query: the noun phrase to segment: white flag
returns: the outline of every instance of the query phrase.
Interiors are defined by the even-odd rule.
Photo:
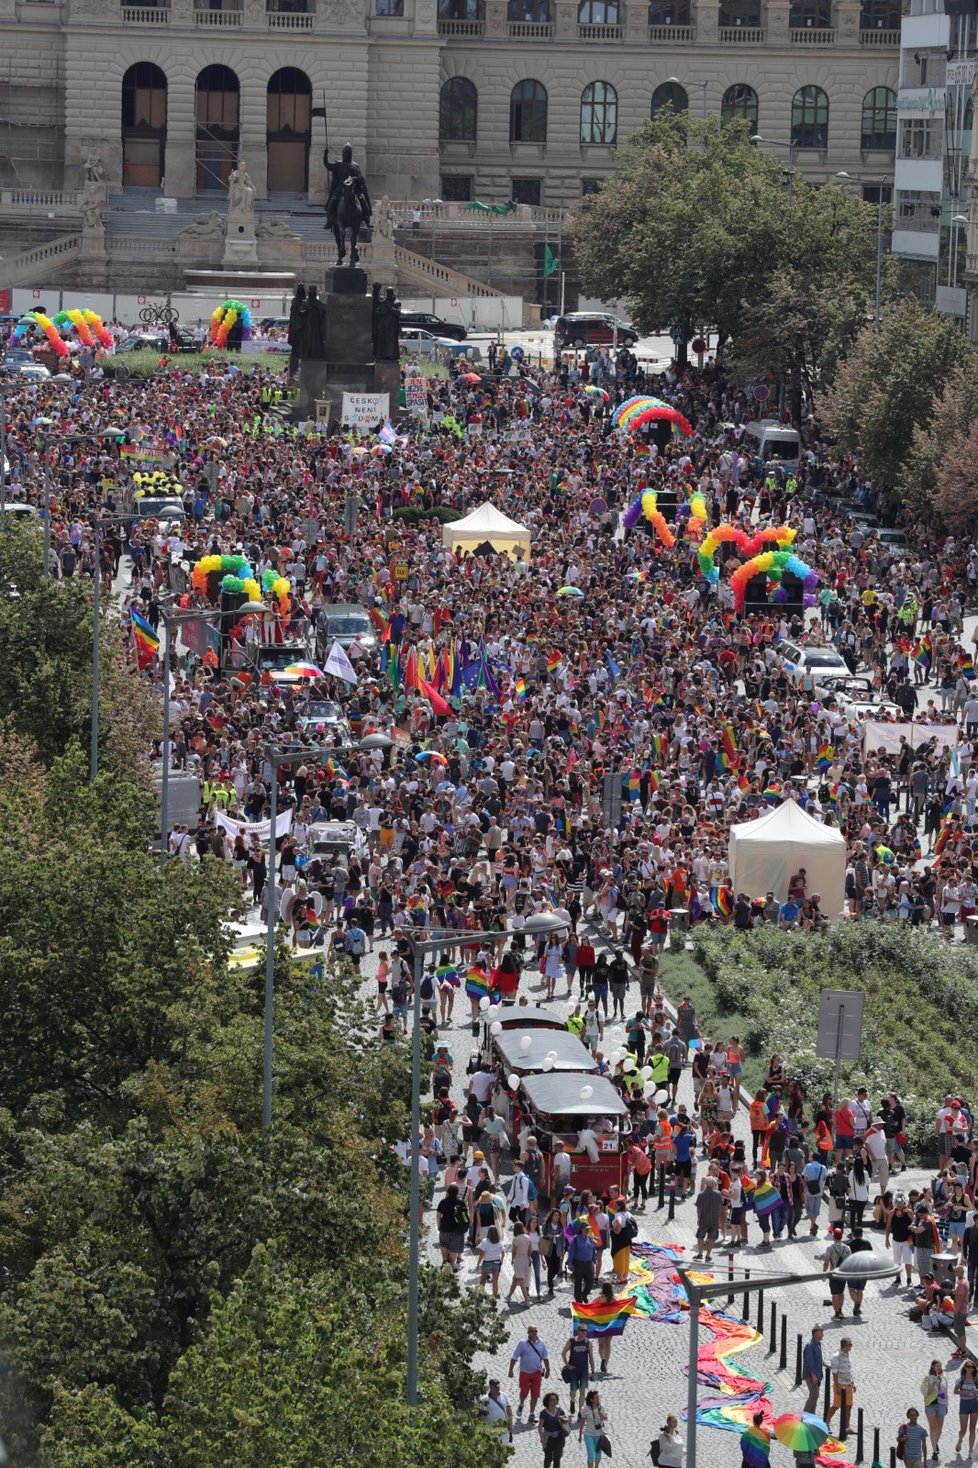
[[[357,684],[357,674],[348,656],[337,640],[334,640],[330,648],[328,656],[324,664],[324,671],[353,684]]]

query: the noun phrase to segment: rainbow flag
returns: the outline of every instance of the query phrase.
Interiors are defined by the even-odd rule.
[[[765,1468],[770,1459],[771,1435],[765,1428],[751,1425],[740,1435],[740,1444],[743,1463],[749,1468]]]
[[[328,775],[335,779],[348,781],[349,777],[348,773],[343,766],[331,757],[326,759],[325,768]]]
[[[932,648],[932,642],[930,636],[926,635],[918,639],[912,649],[911,655],[913,660],[919,665],[929,665],[931,660]]]
[[[833,744],[827,742],[819,745],[817,752],[817,763],[819,771],[827,770],[830,766],[834,758],[834,748]]]
[[[660,787],[661,781],[659,774],[653,771],[649,775],[649,787],[650,793],[657,791]]]
[[[630,800],[637,800],[640,796],[640,788],[641,778],[640,773],[636,770],[632,770],[629,774],[623,775],[622,780],[623,794]]]
[[[554,672],[563,660],[564,654],[558,650],[553,650],[548,654],[547,661],[547,667],[548,673]]]
[[[781,787],[776,783],[765,787],[762,793],[763,799],[773,804],[777,804],[781,798]]]
[[[377,632],[382,644],[389,640],[390,634],[388,620],[384,613],[377,608],[369,608],[369,615]]]
[[[525,681],[521,676],[516,678],[514,685],[517,700],[521,702],[525,701],[526,694]]]
[[[665,757],[667,750],[667,740],[665,736],[661,734],[656,734],[651,737],[650,742],[650,750],[651,756],[657,760],[661,760]]]
[[[715,912],[725,920],[729,919],[733,910],[731,889],[727,886],[712,886],[710,890],[710,900]]]
[[[733,762],[738,752],[738,745],[735,733],[731,724],[727,723],[723,729],[721,742],[723,752],[729,762]]]
[[[738,776],[738,788],[743,792],[749,791],[750,787],[750,782],[749,778],[745,772],[741,772]]]
[[[134,609],[130,609],[130,617],[133,635],[137,653],[137,662],[140,670],[145,669],[157,656],[160,645],[160,638],[148,621]]]
[[[489,980],[485,970],[478,966],[473,966],[466,972],[465,991],[470,998],[480,999],[489,995]]]
[[[572,1302],[572,1317],[575,1325],[586,1324],[588,1337],[608,1337],[622,1334],[628,1317],[634,1313],[638,1297],[632,1295],[619,1298],[609,1302],[599,1299],[584,1304]]]
[[[457,987],[459,982],[459,976],[457,968],[452,963],[445,963],[438,966],[435,971],[437,979],[440,985],[448,985],[452,987]]]
[[[752,1201],[755,1212],[759,1218],[765,1218],[783,1203],[780,1191],[769,1180],[763,1183],[755,1185],[753,1192]]]
[[[949,838],[951,834],[951,822],[949,819],[942,822],[942,827],[935,842],[932,855],[936,858],[940,856],[944,850]]]
[[[970,654],[962,651],[957,654],[957,664],[960,671],[969,676],[975,674],[975,662],[974,657]]]

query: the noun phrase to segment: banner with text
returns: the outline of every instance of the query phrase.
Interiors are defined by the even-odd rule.
[[[428,404],[425,380],[419,376],[405,376],[405,406],[409,412],[427,422],[428,418]]]
[[[344,391],[342,397],[342,425],[356,428],[363,432],[373,431],[389,417],[389,393],[361,393]]]
[[[957,749],[959,731],[957,724],[930,724],[914,721],[893,722],[868,720],[863,724],[864,742],[864,753],[875,752],[881,749],[889,755],[899,752],[901,735],[914,750],[935,738],[938,748]]]
[[[262,844],[268,841],[270,829],[270,821],[246,822],[235,820],[219,810],[214,813],[214,823],[226,832],[233,841],[240,833],[247,841],[256,836]],[[290,809],[276,817],[276,839],[283,837],[291,830],[293,813]]]

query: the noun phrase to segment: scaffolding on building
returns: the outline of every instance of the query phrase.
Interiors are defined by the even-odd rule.
[[[24,57],[9,53],[0,63],[0,187],[28,187],[53,190],[63,188],[65,141],[64,107],[65,78],[61,60],[55,60],[42,85],[24,70]]]

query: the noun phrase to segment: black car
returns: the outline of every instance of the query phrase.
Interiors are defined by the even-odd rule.
[[[436,336],[446,337],[458,341],[467,340],[467,331],[463,325],[443,320],[432,313],[424,312],[402,312],[400,320],[401,327],[423,328]]]

